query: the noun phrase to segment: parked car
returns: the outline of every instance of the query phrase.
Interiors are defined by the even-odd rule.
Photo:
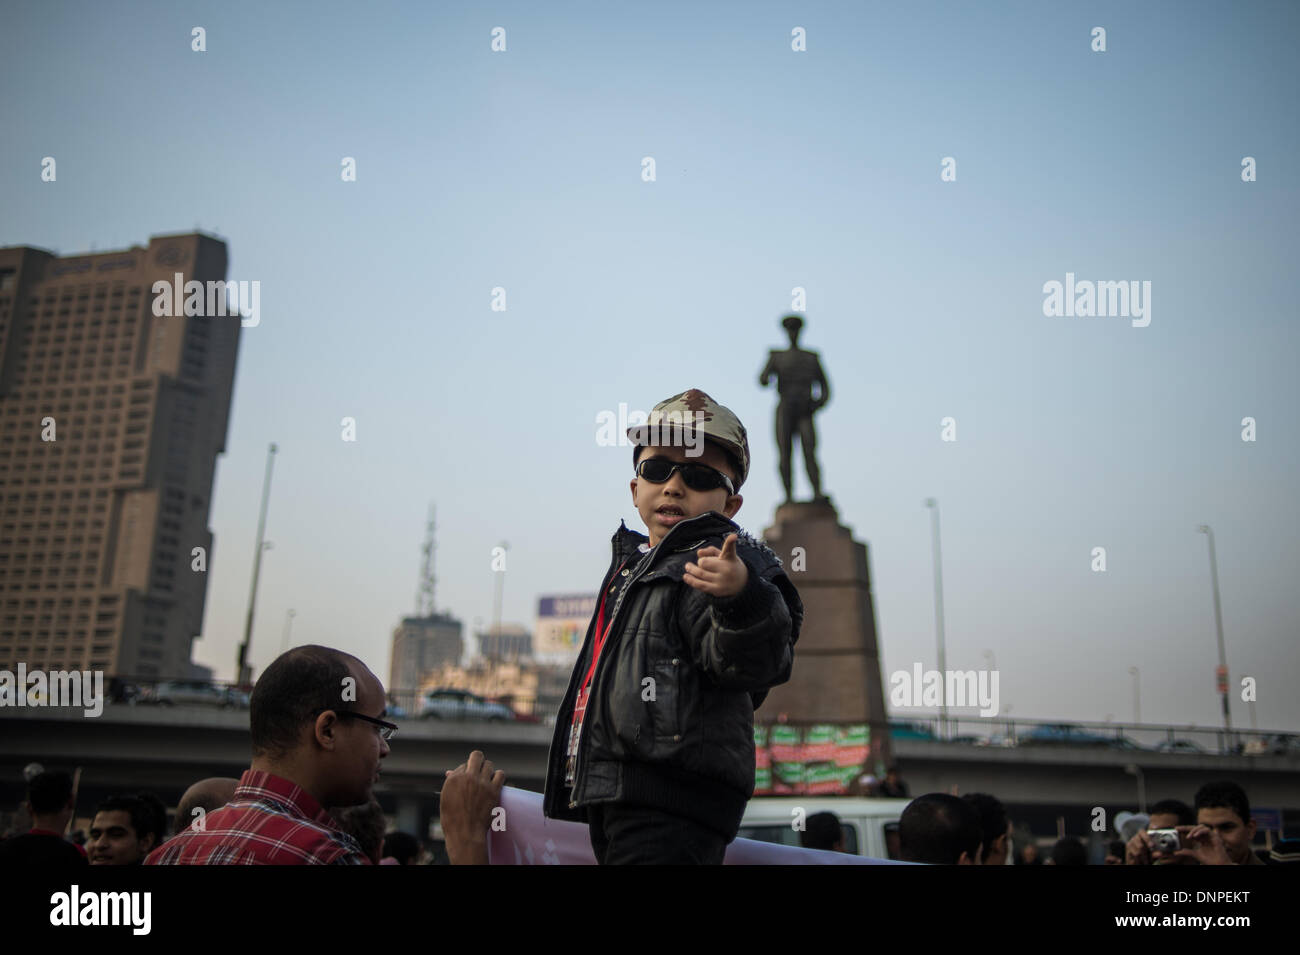
[[[427,690],[421,694],[417,715],[420,719],[481,719],[491,721],[514,719],[514,713],[510,708],[498,702],[488,700],[467,690],[444,688]]]
[[[1129,737],[1120,735],[1110,739],[1109,744],[1110,748],[1133,751],[1145,751],[1146,748]]]
[[[1104,748],[1114,746],[1115,738],[1088,732],[1076,724],[1060,723],[1062,724],[1041,724],[1020,735],[1019,746],[1029,746],[1060,745]]]
[[[898,720],[890,720],[888,725],[892,739],[933,740],[937,737],[924,725]]]
[[[188,681],[164,681],[144,690],[130,702],[134,703],[163,706],[186,705],[204,705],[222,708],[247,708],[249,704],[249,694],[236,688],[224,687],[209,683]]]
[[[1292,734],[1271,734],[1251,740],[1239,745],[1240,752],[1248,756],[1271,755],[1295,755],[1300,754],[1300,735]]]
[[[1154,746],[1154,750],[1158,752],[1202,754],[1207,751],[1198,744],[1189,740],[1173,739],[1171,740],[1164,740]]]

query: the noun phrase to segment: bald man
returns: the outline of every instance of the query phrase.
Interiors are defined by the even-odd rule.
[[[307,645],[289,649],[267,667],[254,687],[250,702],[250,738],[253,759],[229,802],[205,816],[201,830],[187,824],[174,838],[151,853],[146,865],[258,864],[368,865],[372,861],[353,837],[341,829],[329,810],[368,803],[397,725],[386,720],[386,702],[383,684],[359,658],[330,647]],[[440,797],[449,858],[453,864],[487,863],[487,833],[505,778],[476,750],[466,764],[448,772]]]
[[[204,826],[199,820],[205,818],[207,814],[227,804],[233,799],[239,780],[230,777],[211,777],[199,781],[189,787],[182,796],[176,811],[175,827],[178,832],[187,825],[200,832]],[[203,811],[196,813],[196,808]]]

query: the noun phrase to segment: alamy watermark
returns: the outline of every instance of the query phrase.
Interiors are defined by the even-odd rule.
[[[1076,281],[1074,272],[1067,272],[1065,284],[1052,279],[1043,284],[1042,291],[1046,297],[1043,304],[1043,314],[1048,317],[1129,317],[1133,327],[1147,327],[1151,320],[1151,281]]]
[[[159,280],[153,283],[151,290],[155,295],[152,306],[154,317],[221,317],[241,315],[241,327],[256,327],[260,322],[260,280],[230,282],[209,280],[205,284],[196,280],[184,281],[183,273],[174,273],[175,281]]]
[[[999,711],[999,670],[946,670],[941,673],[936,670],[923,671],[922,663],[914,663],[912,671],[901,670],[893,672],[890,677],[890,703],[895,708],[924,707],[980,707],[980,717],[995,717]]]
[[[681,446],[688,457],[698,457],[704,452],[704,433],[698,428],[703,422],[703,414],[689,410],[681,411],[674,409],[663,413],[655,423],[647,425],[648,416],[646,412],[636,409],[629,411],[627,404],[621,401],[616,412],[602,409],[596,416],[596,443],[602,447],[626,447],[635,444],[664,447]],[[640,428],[639,440],[634,442],[627,437],[628,428]]]
[[[87,718],[99,717],[103,713],[104,697],[103,687],[104,677],[103,671],[54,670],[49,672],[39,669],[28,671],[25,663],[19,663],[17,673],[7,670],[0,670],[0,707],[82,707]]]

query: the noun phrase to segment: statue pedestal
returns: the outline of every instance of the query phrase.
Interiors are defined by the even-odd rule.
[[[869,723],[871,728],[871,756],[864,769],[871,772],[878,761],[890,762],[891,754],[873,602],[867,545],[854,540],[849,529],[839,523],[837,512],[829,499],[786,503],[777,508],[772,526],[764,530],[764,540],[781,557],[787,573],[803,600],[805,617],[796,647],[791,681],[772,689],[759,710],[758,719],[765,722],[783,718],[791,722]]]

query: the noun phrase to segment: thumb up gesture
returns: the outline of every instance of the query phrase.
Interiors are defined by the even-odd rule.
[[[721,550],[713,546],[697,549],[698,563],[686,563],[683,579],[690,586],[714,597],[721,598],[731,597],[743,591],[748,579],[748,568],[736,553],[737,534],[733,532],[725,538]]]

